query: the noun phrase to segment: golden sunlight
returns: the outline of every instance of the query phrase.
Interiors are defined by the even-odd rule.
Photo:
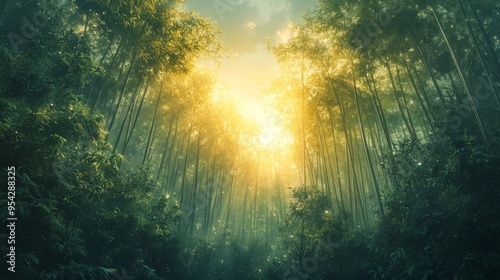
[[[271,95],[258,93],[269,91],[268,84],[259,80],[261,74],[250,77],[242,75],[237,78],[228,76],[229,73],[245,73],[246,68],[242,66],[233,66],[228,70],[215,67],[206,61],[199,61],[200,68],[213,69],[206,71],[213,75],[216,79],[210,95],[210,100],[213,106],[230,125],[230,131],[237,134],[238,142],[248,155],[258,156],[259,160],[267,161],[262,156],[266,154],[282,157],[287,157],[293,150],[294,138],[290,129],[289,116],[283,116],[276,102]],[[277,77],[279,73],[277,65],[273,67],[266,75],[266,79]],[[255,26],[253,22],[248,22],[247,27],[251,29]],[[240,59],[234,58],[235,62]]]
[[[226,83],[218,83],[211,94],[212,101],[214,105],[225,111],[225,118],[230,118],[236,121],[232,123],[239,123],[239,128],[237,129],[241,134],[240,143],[248,149],[254,152],[262,152],[279,154],[283,155],[288,154],[294,141],[284,117],[280,115],[277,109],[266,101],[264,96],[255,96],[246,91],[234,87]],[[231,103],[234,108],[233,112],[227,112],[227,108],[222,108],[224,101]]]
[[[253,112],[247,115],[247,121],[251,122],[255,125],[251,125],[253,131],[248,131],[250,140],[249,147],[258,151],[286,154],[288,153],[293,142],[293,138],[286,125],[282,117],[278,113],[276,109],[261,103],[254,105]]]
[[[264,114],[264,120],[260,125],[260,129],[259,133],[260,135],[258,139],[260,144],[261,145],[267,148],[271,148],[282,145],[288,142],[288,141],[283,128],[283,124],[281,120],[278,116],[274,115],[266,116]]]

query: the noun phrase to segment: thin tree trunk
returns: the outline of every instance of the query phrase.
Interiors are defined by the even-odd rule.
[[[438,94],[439,98],[441,102],[444,107],[447,107],[446,100],[440,87],[429,63],[426,55],[420,43],[418,38],[410,24],[407,23],[408,27],[416,45],[423,60],[428,73]]]
[[[480,18],[474,5],[471,0],[467,0],[468,3],[471,9],[485,40],[487,45],[487,47],[494,63],[496,67],[496,71],[495,72],[496,76],[500,79],[500,61],[496,52],[495,47],[492,41],[491,42],[491,38],[486,30],[482,21]]]
[[[187,168],[189,159],[189,155],[191,138],[191,132],[192,126],[190,126],[188,134],[187,146],[186,148],[184,164],[183,171],[182,179],[180,189],[180,204],[181,206],[185,206],[187,205],[185,201],[186,186]],[[179,226],[179,231],[181,231],[182,226]]]
[[[116,108],[112,114],[112,117],[110,122],[108,126],[108,131],[111,131],[115,122],[124,94],[132,71],[137,54],[138,53],[134,51],[132,59],[126,75],[125,80],[121,89],[118,101],[117,102]]]
[[[199,172],[199,167],[201,140],[201,132],[198,133],[197,149],[197,153],[196,157],[194,174],[193,185],[193,192],[191,200],[192,200],[190,223],[190,234],[193,235],[196,215],[197,194],[198,190]]]
[[[115,144],[113,148],[113,152],[116,152],[119,144],[122,137],[123,131],[125,127],[127,122],[127,118],[131,117],[131,112],[133,108],[137,95],[137,93],[139,89],[142,82],[142,75],[140,79],[139,79],[131,98],[129,105],[126,111],[125,110],[125,115],[122,123],[119,130],[118,134],[116,138]],[[124,150],[123,148],[122,153],[123,155]]]
[[[433,122],[429,114],[428,110],[424,104],[424,103],[421,96],[420,96],[418,88],[416,84],[409,68],[404,58],[402,58],[403,64],[406,70],[411,83],[413,87],[418,100],[424,114],[427,120],[428,125],[434,130],[434,127]]]
[[[165,165],[165,161],[167,153],[169,150],[169,142],[173,125],[175,117],[175,115],[171,115],[173,116],[171,117],[169,127],[165,141],[165,142],[162,155],[156,176],[156,180],[158,181],[160,179],[163,169]],[[171,155],[172,150],[171,149],[169,155]],[[177,128],[176,130],[175,134],[177,132]]]
[[[394,81],[394,78],[389,64],[386,65],[393,91],[398,107],[400,113],[403,119],[405,125],[412,138],[416,138],[407,117],[405,114],[403,107],[401,103],[398,95],[398,91]]]
[[[387,124],[387,123],[383,109],[376,86],[377,85],[373,84],[373,89],[367,75],[365,75],[365,79],[369,90],[370,91],[373,104],[376,110],[377,115],[382,127],[387,145],[388,150],[392,152],[392,141]],[[374,81],[373,77],[372,76],[372,81]]]
[[[160,88],[160,92],[159,92],[156,104],[155,111],[150,129],[144,154],[142,164],[144,166],[153,142],[154,137],[153,132],[155,125],[156,127],[157,121],[157,117],[160,105],[161,97],[163,93],[163,89],[164,81],[162,81]]]
[[[462,1],[459,1],[460,6],[466,23],[468,28],[469,34],[473,40],[474,46],[486,75],[488,80],[488,82],[493,93],[495,99],[498,105],[500,106],[500,102],[496,88],[494,85],[493,80],[487,68],[484,55],[481,52],[479,48],[479,44],[475,34],[469,21],[463,4]]]
[[[151,78],[152,78],[152,74],[150,74],[147,79],[141,100],[141,101],[138,108],[136,113],[129,133],[125,135],[124,144],[122,154],[125,154],[127,148],[130,143],[131,140],[137,124],[145,99],[146,95],[147,95],[150,82]]]
[[[406,96],[406,94],[401,81],[400,73],[399,69],[396,63],[396,72],[398,84],[400,88],[403,100],[404,107],[408,117],[408,119],[412,133],[414,139],[418,138],[417,137],[417,136],[414,123],[410,112]]]
[[[358,116],[359,125],[365,153],[370,170],[372,177],[377,197],[377,201],[379,206],[380,213],[383,218],[385,214],[381,195],[380,187],[378,181],[369,150],[368,144],[366,138],[363,122],[361,114],[360,104],[357,87],[355,74],[354,73],[354,66],[353,68],[353,85],[356,104]]]
[[[482,121],[471,93],[468,85],[465,79],[465,77],[456,57],[455,53],[452,48],[445,32],[440,18],[434,6],[431,3],[430,7],[440,31],[449,51],[462,83],[470,104],[472,110],[480,131],[480,133],[484,141],[487,143],[488,141]]]

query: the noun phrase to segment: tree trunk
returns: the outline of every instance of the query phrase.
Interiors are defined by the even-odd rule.
[[[377,199],[378,204],[381,216],[384,217],[385,214],[381,194],[380,187],[378,181],[369,150],[368,144],[366,138],[363,122],[361,114],[360,104],[357,87],[355,74],[353,68],[353,85],[356,104],[359,124],[363,144],[367,161],[369,166],[373,181],[376,193]]]
[[[487,143],[488,141],[482,121],[476,106],[475,101],[472,96],[469,86],[466,81],[465,77],[456,57],[455,53],[452,48],[445,32],[440,18],[434,6],[431,3],[430,7],[440,31],[443,38],[445,42],[451,56],[457,71],[459,75],[468,99],[472,110],[480,131],[480,133],[484,141]]]

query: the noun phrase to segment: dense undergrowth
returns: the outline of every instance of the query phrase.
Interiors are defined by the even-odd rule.
[[[2,71],[11,73],[2,82],[1,115],[2,167],[15,166],[17,179],[16,208],[19,220],[18,234],[17,279],[105,279],[122,272],[144,279],[493,279],[500,277],[500,213],[498,185],[500,178],[500,159],[493,149],[480,144],[473,137],[442,134],[426,143],[406,142],[399,145],[399,150],[387,156],[387,174],[395,188],[387,197],[387,214],[373,231],[354,228],[348,213],[334,217],[328,210],[328,200],[317,189],[304,187],[294,190],[287,223],[282,228],[284,242],[275,251],[283,251],[279,256],[270,257],[271,245],[258,242],[241,245],[226,231],[215,240],[196,239],[187,241],[176,235],[176,224],[182,214],[177,205],[163,196],[153,196],[154,185],[145,169],[130,173],[119,169],[120,155],[113,153],[99,115],[92,114],[75,92],[83,78],[79,75],[53,75],[62,59],[57,53],[39,50],[14,55],[2,49]],[[73,34],[66,34],[54,38],[52,49],[61,46],[58,42]],[[91,62],[83,61],[66,67],[76,68]],[[84,73],[84,69],[68,69],[65,73]],[[7,252],[6,244],[2,242],[2,252]],[[2,200],[1,208],[6,208],[6,200]],[[489,147],[498,147],[498,143],[491,143]],[[1,196],[7,196],[3,188]]]
[[[360,230],[354,227],[348,213],[333,217],[328,211],[327,198],[314,188],[300,188],[293,191],[294,202],[289,207],[289,220],[283,229],[290,253],[290,258],[277,260],[266,270],[267,279],[496,279],[500,277],[500,213],[498,183],[500,179],[500,157],[488,148],[480,144],[472,137],[465,135],[459,138],[441,135],[425,144],[407,142],[399,145],[399,151],[386,156],[386,160],[392,163],[387,173],[395,187],[386,197],[387,214],[373,230]]]

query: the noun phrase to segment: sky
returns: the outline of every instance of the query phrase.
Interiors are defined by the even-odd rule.
[[[315,6],[317,0],[186,0],[185,9],[194,11],[209,19],[214,20],[222,32],[221,39],[227,52],[221,61],[216,77],[222,81],[228,90],[228,94],[233,96],[243,104],[251,106],[259,103],[259,92],[262,87],[262,80],[274,76],[278,70],[278,65],[272,54],[266,48],[267,38],[271,37],[277,40],[286,39],[290,25],[300,23],[302,14]]]

